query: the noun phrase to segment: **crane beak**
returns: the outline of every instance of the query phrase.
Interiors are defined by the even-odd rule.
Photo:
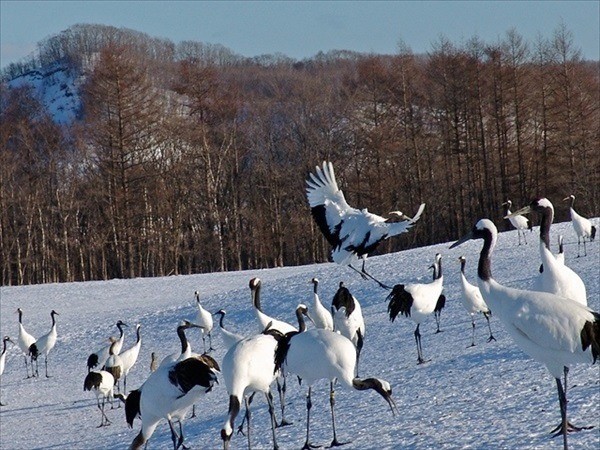
[[[466,234],[448,248],[452,249],[461,245],[465,242],[472,239],[473,238],[473,234],[472,231]]]
[[[517,211],[513,212],[510,214],[505,216],[504,219],[508,219],[515,216],[527,214],[531,212],[531,207],[529,206],[527,206],[522,208]]]

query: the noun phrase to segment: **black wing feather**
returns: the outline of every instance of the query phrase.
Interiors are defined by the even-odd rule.
[[[407,317],[411,317],[411,309],[413,302],[412,295],[405,290],[405,287],[402,283],[394,286],[390,294],[388,295],[387,300],[389,300],[388,309],[390,320],[393,322],[399,313]]]
[[[176,364],[169,372],[168,376],[170,381],[173,385],[178,386],[186,395],[194,386],[201,386],[210,390],[217,378],[213,370],[201,358],[195,357],[190,357]]]
[[[340,286],[334,297],[332,301],[332,307],[334,307],[336,311],[340,309],[343,305],[346,310],[346,317],[349,317],[351,315],[355,308],[354,298],[348,289],[340,282]]]
[[[334,248],[339,246],[341,242],[339,238],[339,233],[341,228],[342,222],[336,225],[333,232],[331,232],[329,224],[327,223],[326,214],[326,209],[325,205],[318,205],[311,208],[311,213],[313,217],[319,228],[327,240]]]
[[[100,385],[102,381],[102,376],[100,373],[96,372],[89,372],[86,377],[84,381],[84,391],[90,391],[95,388],[97,389]]]

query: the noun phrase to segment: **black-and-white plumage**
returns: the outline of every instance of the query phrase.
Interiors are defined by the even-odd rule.
[[[223,308],[214,314],[220,316],[219,321],[219,327],[221,336],[223,340],[224,345],[227,350],[244,338],[244,336],[230,331],[225,328],[224,324],[224,320],[226,312]]]
[[[339,287],[334,296],[331,307],[334,324],[334,331],[338,332],[350,340],[356,348],[356,374],[358,377],[358,369],[360,360],[360,356],[364,343],[366,333],[366,329],[361,306],[358,300],[350,293],[349,289],[345,287],[343,282],[340,282]]]
[[[355,366],[356,362],[354,346],[352,342],[343,335],[324,329],[315,329],[306,331],[303,315],[307,314],[307,307],[301,304],[297,308],[296,312],[298,319],[300,332],[287,334],[284,341],[278,343],[276,365],[283,364],[289,372],[297,375],[308,386],[307,399],[307,416],[306,439],[303,449],[315,447],[310,442],[310,412],[312,405],[311,395],[313,383],[324,378],[330,382],[330,404],[332,421],[333,439],[330,446],[342,445],[337,438],[334,407],[335,403],[335,394],[334,387],[336,380],[348,387],[361,391],[371,389],[375,391],[385,399],[394,414],[396,407],[392,396],[392,389],[387,381],[376,378],[361,379],[355,376]]]
[[[124,383],[124,387],[123,392],[127,393],[127,377],[134,364],[135,364],[138,358],[141,347],[141,325],[137,323],[136,328],[136,342],[133,346],[119,354],[121,361],[122,367],[122,375]]]
[[[578,238],[578,258],[580,255],[580,247],[582,240],[584,247],[584,256],[587,256],[586,244],[586,240],[594,241],[597,229],[592,224],[590,220],[578,214],[574,209],[574,202],[575,198],[574,194],[569,196],[562,201],[570,201],[570,211],[571,221]]]
[[[4,373],[6,361],[7,343],[9,342],[14,344],[14,343],[9,336],[4,336],[3,340],[2,341],[3,346],[2,351],[0,355],[0,377]],[[0,401],[0,406],[4,406],[6,405]]]
[[[92,391],[95,393],[97,400],[97,406],[101,413],[101,424],[97,427],[102,427],[110,424],[111,423],[104,411],[105,404],[106,400],[112,401],[114,397],[114,393],[113,391],[115,383],[113,375],[106,371],[103,370],[99,371],[89,371],[84,381],[84,391]]]
[[[286,322],[279,320],[267,315],[262,311],[261,300],[261,293],[262,283],[259,278],[252,278],[249,283],[251,294],[252,302],[259,329],[259,333],[268,328],[279,332],[283,334],[291,332],[297,331],[295,327]],[[277,380],[277,387],[280,400],[282,416],[281,422],[278,427],[292,424],[285,419],[285,395],[287,387],[287,381],[285,375],[285,371],[282,371],[279,378]]]
[[[177,330],[177,334],[179,338],[181,347],[181,351],[172,353],[163,358],[160,363],[159,367],[178,361],[186,359],[192,356],[192,349],[188,339],[185,334],[185,330],[192,328],[200,328],[200,326],[185,319],[178,324]]]
[[[228,416],[221,431],[221,437],[223,441],[225,450],[229,448],[236,418],[240,410],[242,399],[246,405],[246,414],[248,447],[251,447],[250,411],[248,400],[248,395],[259,392],[264,394],[268,402],[274,448],[278,448],[276,438],[276,421],[272,395],[270,388],[280,371],[275,368],[275,355],[278,342],[283,338],[283,334],[267,326],[263,333],[245,338],[233,345],[224,356],[222,364],[222,371],[229,398]]]
[[[27,377],[28,378],[35,376],[33,366],[33,361],[31,361],[31,375],[29,375],[28,363],[31,359],[30,352],[30,347],[36,340],[32,335],[25,330],[22,320],[23,312],[21,308],[18,308],[17,311],[19,318],[19,327],[17,343],[24,357],[26,369]]]
[[[117,387],[117,389],[120,393],[120,380],[123,375],[123,362],[120,355],[115,354],[114,349],[117,345],[117,341],[112,343],[109,353],[109,356],[105,364],[102,369],[103,370],[109,373],[113,376],[114,382]]]
[[[490,317],[492,313],[486,304],[482,297],[478,287],[471,284],[466,278],[465,272],[466,258],[460,255],[459,259],[461,266],[461,286],[463,306],[469,315],[472,323],[472,340],[471,347],[475,346],[475,315],[479,313],[483,314],[487,322],[489,333],[488,343],[496,340],[492,333],[490,322]]]
[[[318,289],[319,280],[315,276],[311,281],[313,285],[313,298],[308,311],[308,316],[317,328],[332,330],[334,326],[332,314],[328,309],[324,307],[319,298]]]
[[[212,339],[211,332],[213,328],[213,318],[211,313],[201,306],[199,292],[195,291],[194,295],[195,295],[197,309],[198,309],[196,316],[195,323],[202,327],[202,337],[204,348],[204,353],[207,353],[213,350],[212,343]],[[206,335],[209,339],[209,350],[206,349]]]
[[[439,297],[434,310],[434,316],[436,323],[436,334],[441,332],[440,326],[441,320],[441,313],[445,306],[446,302],[446,296],[442,293]],[[433,268],[432,278],[433,282],[442,276],[441,255],[437,254],[434,263],[430,268]]]
[[[541,263],[541,267],[532,287],[532,290],[546,292],[568,298],[584,305],[587,305],[587,295],[586,288],[582,280],[572,269],[565,265],[564,260],[564,253],[561,261],[551,252],[550,245],[550,230],[554,215],[554,208],[551,202],[546,198],[535,199],[527,206],[516,212],[524,215],[530,212],[536,212],[541,218],[540,225],[539,248]]]
[[[516,344],[528,355],[545,365],[556,381],[561,415],[561,423],[558,434],[563,434],[563,448],[567,449],[567,435],[569,431],[579,430],[568,422],[567,411],[566,384],[563,389],[561,378],[564,371],[565,377],[569,366],[576,363],[594,363],[600,355],[600,314],[572,300],[545,292],[530,291],[506,287],[498,283],[492,276],[491,263],[491,256],[497,241],[497,228],[489,219],[480,219],[470,232],[451,246],[453,248],[471,239],[483,239],[484,243],[480,255],[478,267],[478,286],[485,302],[504,325]]]
[[[211,391],[217,380],[217,376],[220,370],[218,363],[208,355],[203,354],[172,362],[162,365],[153,372],[138,390],[132,391],[127,397],[125,404],[126,419],[128,424],[132,428],[135,417],[141,416],[142,426],[140,431],[131,444],[130,450],[139,450],[147,443],[161,420],[166,419],[169,424],[174,448],[176,450],[183,445],[184,438],[182,430],[181,420],[187,411],[207,393]],[[179,434],[175,429],[174,420],[179,420]]]
[[[128,325],[120,320],[116,324],[117,328],[119,329],[120,335],[118,339],[109,336],[109,344],[103,347],[99,350],[89,355],[87,361],[88,372],[89,371],[96,367],[103,367],[107,360],[109,356],[109,352],[114,343],[116,342],[116,344],[113,348],[113,351],[118,355],[121,351],[124,340],[124,332],[123,327]]]
[[[36,340],[37,341],[30,346],[29,351],[32,359],[36,364],[36,376],[39,376],[38,369],[38,364],[37,360],[40,355],[44,355],[45,359],[45,367],[46,377],[50,377],[48,374],[48,355],[55,345],[57,341],[57,331],[55,315],[60,315],[53,309],[50,314],[52,321],[52,325],[50,331]]]
[[[505,218],[507,218],[513,227],[517,230],[518,238],[518,245],[521,245],[521,234],[526,245],[527,243],[525,231],[532,228],[529,221],[525,216],[517,212],[511,214],[512,200],[508,200],[502,204],[505,208]]]
[[[332,258],[335,263],[348,266],[362,274],[371,278],[384,288],[388,288],[365,271],[365,262],[368,255],[375,250],[379,243],[388,238],[408,231],[420,217],[426,204],[421,204],[416,215],[412,219],[398,211],[390,213],[392,217],[386,219],[378,215],[369,213],[366,208],[361,210],[352,207],[346,202],[343,192],[339,189],[331,162],[323,162],[322,167],[317,166],[315,174],[311,173],[308,180],[306,192],[312,215],[324,236],[333,248],[332,253]],[[362,270],[358,270],[354,265],[362,258]]]
[[[414,334],[417,348],[418,358],[418,365],[426,362],[423,358],[421,342],[420,325],[426,318],[434,312],[443,289],[443,275],[441,269],[438,274],[438,278],[429,283],[396,284],[386,300],[389,300],[388,309],[388,313],[391,321],[393,322],[399,314],[403,315],[410,318],[417,324]],[[436,260],[442,256],[436,254]],[[428,268],[434,268],[433,265]]]

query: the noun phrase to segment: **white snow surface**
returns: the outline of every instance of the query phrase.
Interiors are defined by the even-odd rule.
[[[560,422],[555,382],[545,367],[520,352],[494,315],[490,321],[497,342],[486,343],[488,333],[483,316],[476,318],[476,347],[469,348],[472,324],[460,301],[460,254],[467,257],[466,276],[474,285],[481,241],[472,241],[450,251],[448,243],[369,258],[366,269],[386,283],[430,282],[429,264],[437,251],[443,255],[446,306],[442,313],[442,333],[436,334],[433,316],[421,328],[424,356],[429,362],[417,366],[413,321],[401,316],[392,324],[387,316],[386,292],[373,282],[363,280],[351,269],[330,263],[275,269],[154,278],[5,287],[0,289],[1,335],[18,336],[18,307],[22,308],[24,327],[37,338],[51,329],[50,310],[57,310],[58,343],[49,356],[50,379],[43,376],[43,359],[39,379],[25,379],[23,357],[16,346],[9,346],[6,369],[1,379],[1,399],[8,405],[0,407],[0,449],[126,449],[142,426],[138,418],[130,430],[125,421],[124,408],[106,409],[112,425],[97,429],[100,419],[94,394],[83,390],[87,356],[105,344],[109,335],[119,335],[115,325],[119,318],[127,323],[124,350],[135,344],[135,323],[142,323],[142,345],[139,358],[129,375],[128,389],[138,388],[149,374],[150,355],[154,350],[161,358],[180,349],[175,329],[180,319],[196,317],[194,291],[199,290],[203,306],[213,313],[224,307],[227,312],[225,323],[230,330],[247,335],[257,333],[248,282],[255,275],[263,279],[262,304],[265,313],[295,324],[294,308],[301,302],[310,304],[313,293],[312,277],[319,277],[321,301],[328,307],[341,280],[361,303],[367,329],[360,367],[361,377],[378,377],[389,381],[400,414],[393,416],[384,400],[373,391],[355,391],[338,384],[336,395],[337,430],[339,441],[352,441],[343,449],[418,449],[493,448],[562,449],[562,438],[552,438],[549,432]],[[572,448],[600,448],[600,364],[571,366],[568,389],[570,421],[576,425],[595,425],[594,429],[569,435]],[[537,226],[527,245],[518,246],[516,231],[500,233],[491,269],[499,283],[528,289],[539,270]],[[222,449],[220,430],[227,417],[228,397],[223,381],[197,404],[198,417],[184,421],[185,443],[193,449]],[[553,225],[552,235],[565,235],[566,263],[580,275],[587,287],[589,307],[600,312],[599,242],[588,244],[588,256],[576,258],[576,237],[570,222]],[[277,429],[278,443],[283,450],[301,448],[305,435],[305,385],[299,386],[295,377],[288,377],[286,416],[294,425]],[[332,438],[327,381],[314,384],[311,417],[311,443],[328,445]],[[252,406],[252,448],[272,448],[266,400],[257,398]],[[149,442],[148,449],[172,449],[168,424],[163,420]],[[217,326],[213,332],[214,357],[221,363],[225,351]],[[194,350],[202,351],[201,335],[197,330],[188,332]],[[234,433],[231,449],[247,449],[246,437]],[[240,424],[243,410],[235,422]]]
[[[31,71],[8,82],[8,88],[17,88],[30,85],[40,101],[47,109],[50,115],[57,124],[62,125],[67,125],[72,123],[76,119],[81,107],[81,100],[79,95],[80,87],[83,81],[83,77],[79,75],[73,75],[74,71],[57,63],[43,69]]]

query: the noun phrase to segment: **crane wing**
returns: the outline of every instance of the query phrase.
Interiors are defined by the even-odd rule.
[[[311,208],[311,212],[315,221],[326,238],[331,245],[336,246],[340,245],[339,233],[343,219],[349,213],[355,211],[355,208],[350,207],[346,201],[343,192],[339,189],[331,162],[323,162],[323,167],[316,166],[316,173],[310,173],[310,179],[306,180],[308,186],[306,190],[308,201]]]

